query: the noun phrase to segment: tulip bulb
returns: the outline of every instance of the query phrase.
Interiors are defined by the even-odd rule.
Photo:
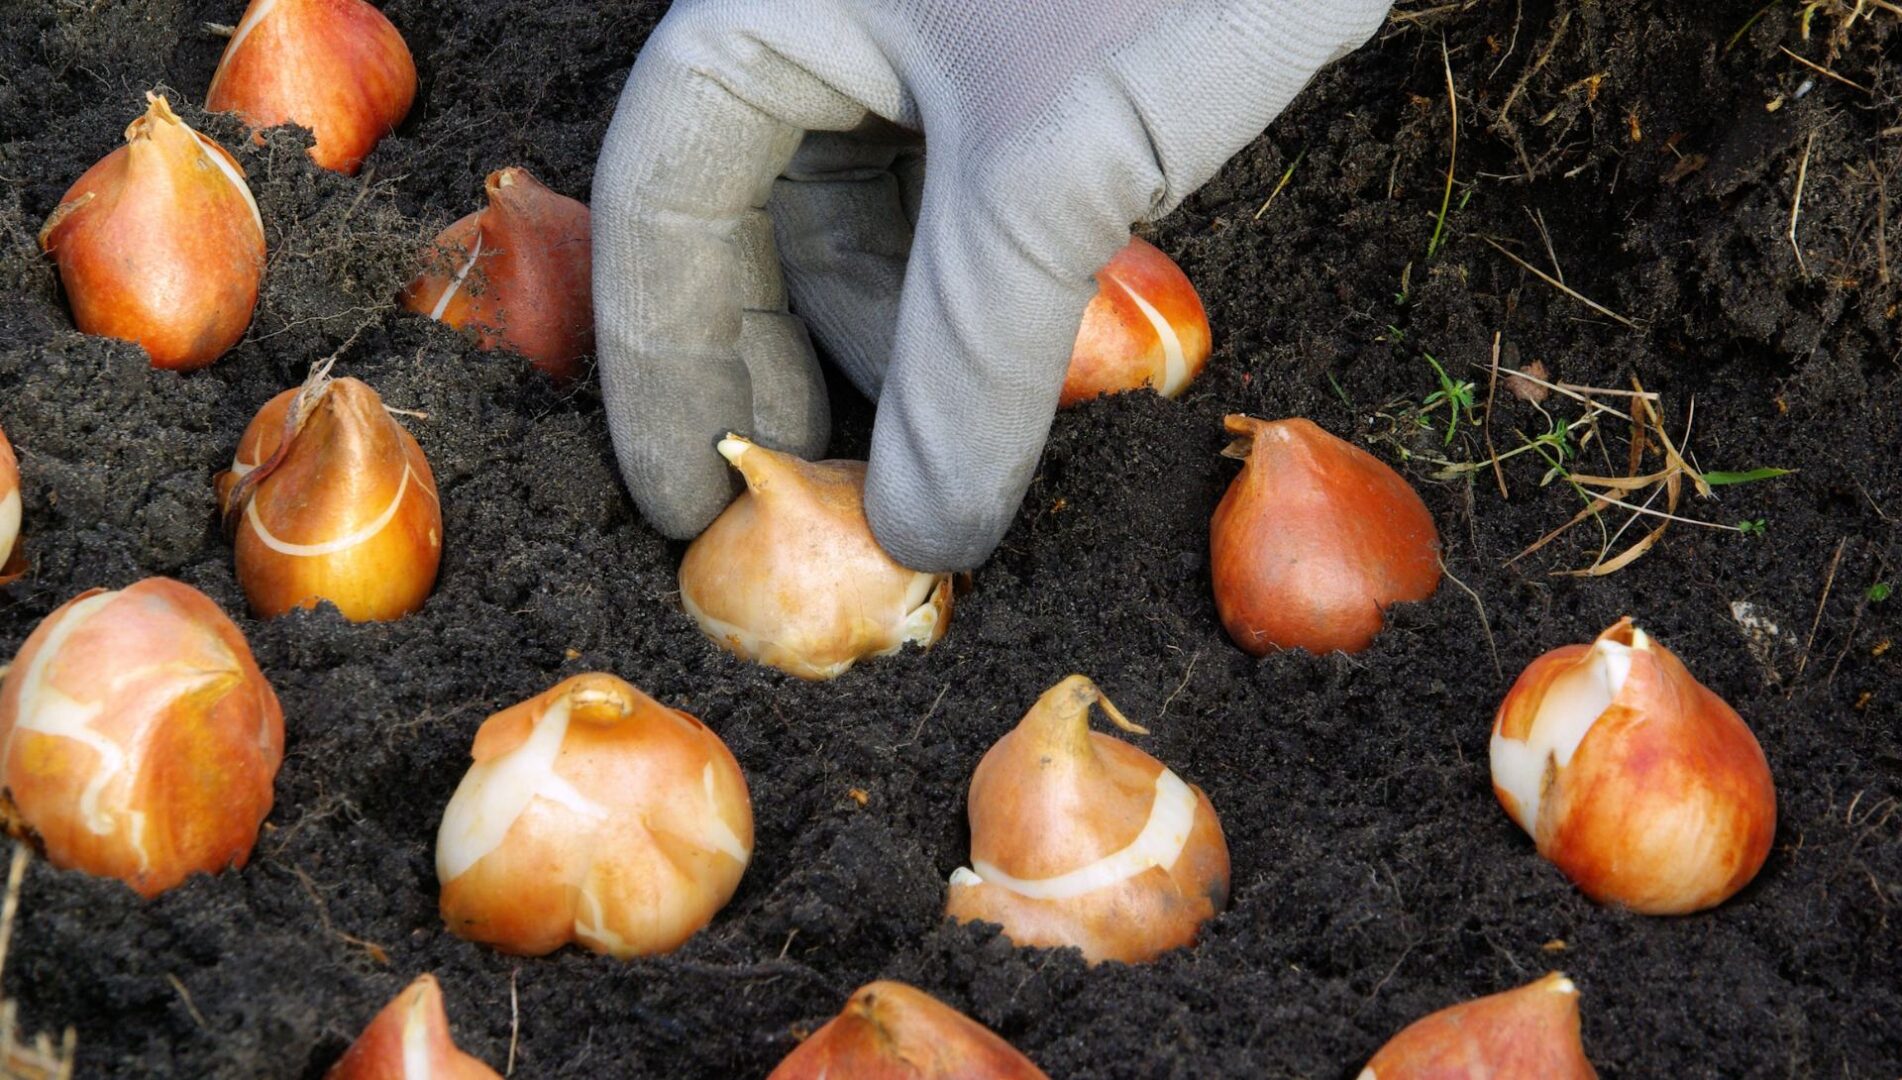
[[[833,679],[865,656],[893,654],[910,642],[929,648],[944,634],[952,607],[952,575],[913,571],[894,562],[874,540],[862,506],[866,464],[855,461],[807,462],[730,435],[719,443],[719,451],[741,472],[748,488],[689,547],[678,574],[683,606],[708,636],[738,655],[808,679]]]
[[[696,718],[661,704],[617,677],[596,673],[572,677],[541,695],[491,716],[476,733],[472,765],[447,806],[436,843],[441,913],[451,932],[509,953],[540,956],[571,942],[621,959],[672,951],[703,926],[731,897],[750,858],[754,836],[746,779],[725,744]]]
[[[22,516],[22,503],[17,460],[4,431],[0,429],[0,586],[18,579],[24,573],[25,563],[23,551],[19,538]]]
[[[1217,611],[1232,640],[1256,657],[1275,649],[1300,648],[1314,653],[1363,651],[1384,625],[1384,610],[1395,602],[1424,600],[1434,594],[1440,578],[1439,541],[1432,517],[1414,489],[1392,469],[1367,452],[1300,418],[1269,422],[1234,414],[1225,419],[1226,430],[1239,437],[1223,453],[1246,462],[1216,509],[1211,524],[1211,566]]]
[[[767,1078],[771,1080],[825,1080],[829,1077],[854,1080],[1047,1080],[1046,1074],[999,1036],[928,994],[901,982],[878,980],[854,992],[841,1013],[800,1044]]]
[[[147,93],[148,110],[125,129],[126,143],[86,171],[68,190],[39,233],[40,247],[54,257],[79,330],[138,343],[156,367],[189,371],[208,365],[243,337],[255,307],[266,255],[261,217],[240,165],[220,146],[189,127],[173,113],[166,98]]]
[[[197,872],[214,873],[246,863],[260,825],[272,806],[274,777],[281,761],[284,736],[281,709],[239,630],[214,602],[190,586],[165,578],[149,578],[120,591],[89,590],[54,611],[28,637],[0,686],[0,819],[12,835],[31,839],[54,865],[121,880],[149,899]]]
[[[1127,720],[1089,678],[1073,674],[1046,692],[1017,725],[988,751],[974,772],[969,793],[972,864],[951,875],[947,915],[954,920],[999,923],[1014,944],[1038,947],[1078,946],[1091,964],[1107,960],[1142,962],[1192,942],[1200,925],[1226,906],[1230,869],[1226,842],[1207,796],[1140,749],[1089,729],[1089,709],[1096,704],[1122,730],[1143,735],[1147,731]]]
[[[283,392],[261,408],[241,439],[231,470],[218,476],[219,499],[236,548],[237,575],[254,612],[264,619],[329,600],[351,621],[393,620],[420,608],[432,589],[441,553],[441,515],[433,475],[418,443],[388,412],[373,389],[355,378],[331,379],[320,371],[302,388]]]
[[[537,367],[558,380],[571,379],[594,347],[590,221],[587,205],[545,188],[522,168],[509,168],[490,173],[485,184],[489,206],[455,222],[435,239],[435,249],[448,263],[415,279],[401,296],[404,307],[456,328],[472,327],[481,349],[508,348],[529,358]]]
[[[325,1074],[327,1080],[501,1080],[501,1076],[478,1059],[461,1051],[454,1043],[438,981],[426,973],[412,982],[372,1020],[342,1057]]]
[[[1586,1057],[1581,1039],[1576,987],[1569,978],[1555,972],[1517,989],[1468,1001],[1431,1014],[1406,1027],[1383,1047],[1359,1074],[1358,1080],[1439,1080],[1486,1077],[1511,1080],[1596,1080],[1597,1073]]]
[[[1650,914],[1681,914],[1718,906],[1752,880],[1768,856],[1776,828],[1775,790],[1765,757],[1750,729],[1723,700],[1695,680],[1675,656],[1635,626],[1627,616],[1587,645],[1564,646],[1532,661],[1509,691],[1494,720],[1489,752],[1494,790],[1505,811],[1536,841],[1538,851],[1595,900]]]
[[[1145,241],[1134,236],[1097,275],[1099,291],[1085,310],[1059,399],[1062,408],[1099,396],[1151,386],[1164,397],[1176,398],[1205,367],[1211,348],[1211,332],[1204,306],[1189,279],[1171,258]]]
[[[322,168],[354,176],[366,155],[406,117],[417,91],[417,73],[410,53],[400,33],[378,9],[362,0],[251,0],[228,42],[207,91],[206,106],[211,111],[236,112],[255,129],[291,122],[311,129],[315,139],[309,155]]]

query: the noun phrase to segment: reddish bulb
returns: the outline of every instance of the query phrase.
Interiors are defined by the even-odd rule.
[[[1165,397],[1177,397],[1205,367],[1211,348],[1211,332],[1204,306],[1190,281],[1173,259],[1140,238],[1133,237],[1097,275],[1099,291],[1085,310],[1059,400],[1060,407],[1069,407],[1098,396],[1151,387]]]
[[[1435,592],[1440,578],[1439,541],[1433,520],[1417,493],[1396,472],[1370,454],[1300,418],[1269,422],[1234,414],[1225,419],[1226,430],[1239,437],[1224,453],[1245,462],[1215,511],[1211,524],[1211,565],[1216,606],[1230,637],[1247,652],[1259,656],[1275,649],[1300,648],[1314,653],[1363,651],[1384,626],[1386,608],[1397,602],[1424,600]]]

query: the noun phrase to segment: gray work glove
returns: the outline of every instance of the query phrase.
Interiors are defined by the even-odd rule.
[[[1041,454],[1093,275],[1127,239],[1131,223],[1168,212],[1264,129],[1320,67],[1366,40],[1380,24],[1390,0],[678,0],[650,37],[630,75],[600,154],[593,191],[595,309],[602,388],[621,470],[643,515],[665,535],[687,539],[708,525],[736,490],[714,443],[729,430],[810,458],[824,452],[830,411],[805,324],[855,383],[878,402],[865,503],[876,538],[902,564],[929,571],[971,568],[987,558],[1011,522]]]

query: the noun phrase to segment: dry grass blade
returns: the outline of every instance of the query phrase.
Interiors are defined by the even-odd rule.
[[[1538,551],[1578,524],[1599,513],[1603,508],[1602,501],[1594,500],[1565,523],[1544,535],[1509,560],[1507,566]]]
[[[1613,491],[1634,491],[1645,490],[1666,480],[1679,471],[1674,468],[1646,474],[1621,477],[1608,477],[1573,474],[1568,478],[1574,483],[1590,487],[1598,487]]]
[[[1796,674],[1799,678],[1805,669],[1817,633],[1823,618],[1829,596],[1849,538],[1843,537],[1839,541],[1826,571],[1825,580],[1810,629],[1805,641],[1804,648],[1796,669]]]
[[[1483,236],[1480,238],[1514,263],[1552,287],[1597,312],[1635,331],[1640,331],[1644,329],[1640,324],[1595,302],[1553,277],[1540,270],[1514,254],[1492,238]]]
[[[1457,93],[1450,65],[1450,57],[1443,37],[1441,45],[1451,122],[1449,157],[1442,202],[1427,252],[1428,260],[1433,257],[1441,245],[1446,219],[1450,206],[1450,200],[1455,181],[1459,138],[1459,117],[1457,103]]]
[[[1867,95],[1873,96],[1873,91],[1866,87],[1826,67],[1817,64],[1807,59],[1785,47],[1779,46],[1780,51],[1790,58],[1822,75],[1859,91]]]
[[[1502,499],[1510,499],[1501,459],[1495,448],[1491,431],[1498,380],[1502,332],[1496,331],[1493,339],[1485,419],[1483,433],[1488,455],[1500,492]]]
[[[1605,551],[1611,549],[1641,514],[1633,514],[1600,552],[1599,558],[1586,568],[1559,572],[1565,576],[1601,577],[1615,573],[1634,562],[1652,549],[1664,535],[1674,518],[1668,516],[1643,537],[1619,554],[1608,559],[1604,558]],[[1678,472],[1662,474],[1662,490],[1667,496],[1666,513],[1675,511],[1681,491],[1681,485]],[[1658,492],[1654,491],[1652,497],[1644,505],[1644,510],[1649,511],[1650,503],[1656,499]]]
[[[1251,220],[1260,220],[1276,199],[1289,184],[1295,171],[1305,156],[1305,146],[1296,156],[1283,173],[1274,189],[1253,216]]]
[[[1628,416],[1601,404],[1580,388],[1544,383],[1587,404],[1586,419],[1595,418],[1600,411],[1625,417],[1631,424],[1626,476],[1576,474],[1565,467],[1564,456],[1539,450],[1550,468],[1548,479],[1561,478],[1587,503],[1571,519],[1537,539],[1507,562],[1515,562],[1543,548],[1580,523],[1614,509],[1627,511],[1629,516],[1605,538],[1590,566],[1553,572],[1565,576],[1601,577],[1618,572],[1655,548],[1673,522],[1726,531],[1745,533],[1745,526],[1692,519],[1676,513],[1687,479],[1705,497],[1711,492],[1707,480],[1677,448],[1689,444],[1695,418],[1695,400],[1690,406],[1681,438],[1674,443],[1665,427],[1657,394],[1647,391],[1634,376],[1631,390],[1618,392],[1634,401],[1633,413]],[[1623,550],[1615,549],[1640,518],[1655,518],[1659,523]],[[1649,472],[1639,472],[1648,452],[1663,458],[1663,467]],[[1647,491],[1649,495],[1640,502],[1630,500]],[[1662,510],[1653,505],[1663,498]],[[1521,431],[1521,440],[1531,443]]]
[[[1474,602],[1479,614],[1497,676],[1503,679],[1503,670],[1492,631],[1490,627],[1490,622],[1479,594],[1453,573],[1442,556],[1440,564],[1443,575],[1466,593]]]
[[[72,1080],[76,1048],[76,1030],[70,1026],[65,1030],[57,1049],[49,1036],[42,1034],[34,1037],[30,1045],[19,1042],[17,1036],[17,1002],[0,999],[0,1080]],[[0,971],[4,970],[25,873],[32,854],[24,844],[17,844],[14,850],[6,887],[4,902],[0,904]]]
[[[1800,162],[1786,235],[1802,275],[1808,277],[1809,271],[1796,235],[1808,167],[1816,133],[1812,131],[1807,139],[1803,156]]]
[[[1591,388],[1580,388],[1545,380],[1519,369],[1501,367],[1501,371],[1509,375],[1523,379],[1528,382],[1552,390],[1586,405],[1595,412],[1602,412],[1629,421],[1634,420],[1631,415],[1597,401],[1590,396]]]
[[[1647,416],[1650,427],[1662,446],[1667,462],[1690,478],[1699,495],[1705,498],[1711,497],[1711,489],[1701,472],[1688,463],[1671,440],[1654,401],[1640,396],[1638,400],[1640,410]],[[1688,444],[1695,416],[1696,402],[1693,397],[1687,416],[1683,441]],[[1642,394],[1642,387],[1634,376],[1633,384]]]

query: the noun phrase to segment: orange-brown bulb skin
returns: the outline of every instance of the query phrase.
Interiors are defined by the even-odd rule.
[[[273,801],[272,783],[282,758],[283,724],[280,706],[238,629],[213,601],[189,586],[164,578],[149,578],[120,591],[89,590],[54,611],[29,636],[0,686],[0,817],[11,834],[32,840],[55,865],[123,881],[148,899],[196,874],[243,866]]]
[[[480,349],[508,348],[529,358],[535,366],[560,382],[573,378],[594,347],[590,218],[587,206],[540,185],[525,169],[509,168],[489,174],[486,184],[489,207],[458,220],[436,238],[429,260],[432,267],[408,286],[401,299],[405,308],[455,327],[473,329]]]
[[[0,429],[0,585],[9,584],[24,574],[25,566],[23,547],[19,540],[23,511],[23,503],[16,457],[4,431]]]
[[[137,342],[158,368],[190,370],[207,366],[244,336],[255,306],[265,261],[265,243],[260,215],[238,164],[223,148],[190,128],[174,114],[165,98],[148,94],[149,109],[126,128],[126,145],[107,155],[73,183],[39,233],[40,246],[55,258],[76,324],[82,332]]]
[[[1493,787],[1504,809],[1523,825],[1528,813],[1503,778],[1502,743],[1523,744],[1532,736],[1547,701],[1564,680],[1595,662],[1594,650],[1604,643],[1623,647],[1630,663],[1618,693],[1596,718],[1565,762],[1552,755],[1543,760],[1536,817],[1530,830],[1540,852],[1594,900],[1649,914],[1684,914],[1720,905],[1749,883],[1765,863],[1775,837],[1775,786],[1764,753],[1750,729],[1727,703],[1696,680],[1670,651],[1635,628],[1628,616],[1601,634],[1593,646],[1573,645],[1550,651],[1525,668],[1494,718]]]
[[[1230,868],[1225,839],[1211,803],[1201,789],[1184,783],[1155,758],[1118,739],[1089,730],[1089,708],[1098,704],[1125,730],[1144,732],[1123,718],[1088,678],[1074,674],[1045,693],[1021,722],[989,750],[973,774],[969,795],[972,866],[953,875],[946,912],[954,920],[998,923],[1018,946],[1080,948],[1088,961],[1142,962],[1193,942],[1200,925],[1226,906]]]
[[[729,436],[719,448],[745,477],[747,488],[689,547],[678,574],[683,606],[709,636],[738,655],[810,680],[835,678],[865,656],[891,654],[910,642],[929,648],[946,632],[952,608],[952,575],[913,571],[893,561],[874,539],[862,507],[866,463],[854,461],[809,462]]]
[[[1276,649],[1301,648],[1313,653],[1365,650],[1383,626],[1388,605],[1430,598],[1440,581],[1439,540],[1433,519],[1417,493],[1401,476],[1374,456],[1300,418],[1269,422],[1234,414],[1225,419],[1226,430],[1239,437],[1226,453],[1246,460],[1215,511],[1211,524],[1211,566],[1217,610],[1230,637],[1246,651],[1258,657]]]
[[[1205,368],[1213,340],[1204,306],[1189,279],[1171,258],[1140,238],[1133,237],[1097,276],[1099,291],[1085,310],[1058,403],[1066,408],[1101,395],[1119,393],[1148,386],[1173,399]]]
[[[667,952],[679,947],[730,899],[750,858],[754,836],[749,795],[738,764],[719,737],[689,714],[668,708],[611,674],[576,675],[537,697],[489,717],[476,735],[473,765],[447,806],[436,844],[441,914],[452,933],[514,954],[542,955],[570,943],[621,958]]]
[[[868,984],[853,994],[840,1014],[803,1042],[768,1076],[770,1080],[1047,1080],[1046,1074],[997,1035],[928,994],[902,983],[882,980]]]
[[[476,1058],[461,1051],[453,1041],[439,985],[431,974],[419,976],[381,1011],[326,1074],[326,1080],[501,1080],[500,1075]]]
[[[376,143],[403,121],[417,91],[417,74],[411,54],[399,32],[378,9],[360,0],[251,0],[225,49],[207,92],[207,110],[238,112],[254,129],[293,123],[313,130],[312,159],[324,169],[354,175]]]
[[[287,390],[266,404],[243,435],[231,470],[218,477],[220,502],[235,527],[237,575],[255,614],[264,619],[329,600],[352,622],[395,619],[420,609],[432,589],[441,554],[442,522],[433,475],[418,443],[385,409],[374,389],[351,377],[315,385],[304,401],[315,400],[281,456],[273,460],[284,443],[288,415],[304,390]],[[245,489],[238,481],[267,468],[262,480]]]
[[[1562,974],[1554,973],[1517,989],[1464,1002],[1426,1016],[1401,1031],[1380,1050],[1359,1075],[1360,1080],[1596,1080],[1597,1073],[1586,1057],[1581,1040],[1577,990]]]

